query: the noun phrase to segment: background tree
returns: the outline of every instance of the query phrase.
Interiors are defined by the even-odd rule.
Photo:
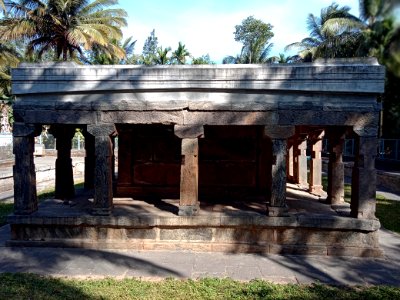
[[[246,64],[259,63],[265,63],[270,62],[268,55],[274,45],[268,41],[274,36],[272,29],[272,25],[261,20],[255,19],[252,15],[242,21],[242,24],[235,26],[235,41],[241,42],[243,44],[240,55],[234,56],[228,56],[223,59],[223,63],[242,63]]]
[[[357,45],[360,38],[358,18],[349,13],[350,7],[346,6],[340,7],[338,4],[334,3],[327,7],[321,9],[320,18],[310,13],[306,20],[309,36],[299,42],[295,42],[285,47],[285,51],[293,49],[298,49],[298,56],[305,62],[309,62],[319,58],[350,57],[356,56]]]
[[[321,18],[310,15],[307,20],[307,24],[310,31],[310,36],[297,43],[288,45],[287,50],[294,47],[299,49],[298,55],[305,61],[311,61],[319,57],[329,58],[340,57],[376,57],[380,63],[386,66],[387,70],[385,88],[385,93],[379,98],[383,103],[383,137],[400,137],[400,99],[398,91],[400,84],[400,31],[399,20],[395,20],[393,13],[400,4],[400,0],[360,0],[360,18],[350,15],[348,7],[340,7],[334,3],[328,7],[321,10]]]
[[[36,52],[39,58],[45,53],[49,51],[54,51],[55,59],[61,58],[65,61],[77,58],[77,53],[84,58],[84,50],[89,50],[96,46],[104,49],[105,52],[110,51],[115,51],[116,47],[109,47],[110,40],[120,40],[122,36],[121,27],[126,25],[126,12],[121,9],[107,9],[118,2],[115,0],[96,0],[92,2],[85,0],[48,0],[44,1],[36,0],[17,0],[19,1],[5,3],[8,13],[0,22],[0,38],[3,40],[27,40],[27,54]],[[113,54],[123,56],[123,51],[113,53]]]
[[[132,37],[128,37],[124,42],[114,40],[110,42],[107,46],[107,50],[105,51],[104,47],[99,47],[95,46],[89,53],[89,57],[88,62],[92,64],[108,65],[117,64],[135,64],[138,59],[134,53],[134,49],[136,42]],[[121,58],[122,54],[124,56]]]
[[[155,31],[153,28],[153,30],[150,34],[150,35],[146,40],[143,47],[142,55],[141,59],[141,63],[147,65],[154,65],[157,55],[158,42],[158,38],[155,35]]]
[[[168,55],[168,54],[171,50],[171,48],[169,47],[164,48],[161,46],[159,47],[158,47],[156,52],[155,63],[161,65],[165,65],[170,64],[170,58]]]
[[[172,55],[171,59],[173,64],[178,64],[183,65],[186,63],[186,59],[191,55],[190,53],[185,46],[185,45],[180,42],[178,43],[178,47],[172,54]]]
[[[192,59],[192,65],[203,65],[201,64],[212,65],[216,63],[214,62],[210,59],[209,54],[208,54],[195,58]]]

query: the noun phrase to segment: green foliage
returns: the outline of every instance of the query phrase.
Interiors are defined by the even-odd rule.
[[[7,15],[0,22],[0,39],[11,41],[20,40],[27,41],[27,54],[37,53],[39,58],[45,53],[51,51],[55,54],[55,59],[70,60],[76,59],[78,53],[84,61],[84,50],[90,50],[95,46],[103,48],[108,53],[112,53],[121,58],[125,55],[123,50],[110,43],[113,39],[119,40],[122,36],[121,27],[126,25],[126,12],[121,9],[109,9],[108,7],[116,4],[116,0],[97,0],[93,1],[81,0],[68,1],[62,0],[20,0],[13,2],[6,2]]]
[[[88,62],[91,64],[107,65],[120,64],[136,64],[138,59],[134,53],[134,49],[136,42],[136,40],[133,41],[133,37],[130,37],[123,41],[121,40],[113,40],[108,43],[110,43],[109,48],[113,47],[117,49],[121,49],[124,54],[122,58],[118,51],[113,51],[109,52],[102,47],[95,45],[89,52],[88,50],[89,56]]]
[[[157,51],[155,59],[155,64],[160,65],[165,65],[170,64],[171,60],[171,59],[168,55],[168,54],[171,50],[171,48],[170,47],[166,47],[164,50],[162,46],[157,48]]]
[[[6,202],[2,201],[1,203],[0,201],[0,226],[6,224],[6,220],[7,216],[13,212],[14,207],[13,203]]]
[[[380,221],[382,226],[387,229],[395,232],[400,233],[400,201],[388,200],[383,197],[377,199],[377,203],[376,214]]]
[[[178,45],[178,47],[172,54],[171,60],[173,64],[178,64],[182,65],[186,64],[186,60],[191,54],[183,43],[179,42]]]
[[[234,34],[235,36],[235,41],[241,42],[243,44],[242,49],[240,54],[236,56],[228,56],[223,59],[223,64],[239,63],[243,64],[264,63],[271,62],[268,55],[272,48],[273,44],[268,42],[274,35],[272,31],[272,25],[264,22],[251,16],[250,16],[243,20],[241,25],[236,25]]]
[[[209,54],[199,57],[195,58],[192,59],[192,65],[201,65],[205,64],[208,65],[212,65],[216,63],[214,62],[210,59]]]
[[[395,299],[400,297],[400,288],[383,286],[371,287],[338,287],[320,284],[307,285],[275,284],[260,280],[255,280],[248,282],[241,282],[230,279],[207,278],[198,280],[180,280],[168,279],[160,281],[152,282],[135,279],[128,279],[118,280],[109,278],[98,280],[89,279],[85,280],[44,277],[32,274],[14,274],[6,273],[0,275],[1,284],[0,289],[0,299],[7,299]]]
[[[155,31],[153,28],[153,30],[150,34],[150,35],[146,40],[143,47],[141,62],[146,65],[152,65],[156,64],[155,62],[157,55],[158,42],[158,38],[155,35]]]

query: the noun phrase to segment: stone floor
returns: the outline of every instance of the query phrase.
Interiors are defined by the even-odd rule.
[[[348,216],[350,212],[350,205],[346,203],[334,209],[329,205],[323,203],[324,198],[319,197],[309,194],[308,192],[294,184],[287,184],[287,202],[289,210],[289,214],[308,213],[315,214],[322,214],[332,216],[338,215],[343,216]],[[160,216],[172,216],[178,214],[179,199],[143,199],[121,198],[114,198],[113,202],[114,206],[112,215],[115,217],[143,214],[148,214]],[[89,213],[93,203],[93,199],[90,192],[80,190],[77,197],[70,200],[68,204],[63,203],[63,201],[58,199],[48,199],[39,204],[39,210],[30,216],[76,216]],[[200,215],[209,215],[223,213],[233,213],[265,215],[266,211],[267,203],[259,199],[244,201],[226,201],[214,202],[200,201]]]

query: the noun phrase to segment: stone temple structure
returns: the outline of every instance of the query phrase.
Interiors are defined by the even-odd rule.
[[[8,219],[11,225],[12,235],[9,245],[35,246],[40,245],[83,247],[121,247],[147,250],[158,249],[185,249],[205,251],[228,251],[303,254],[369,256],[381,255],[378,240],[379,221],[375,217],[375,160],[380,107],[377,97],[384,90],[384,68],[374,60],[320,60],[312,64],[254,65],[156,66],[82,66],[71,64],[24,64],[12,71],[12,87],[16,100],[14,108],[15,122],[13,131],[15,160],[14,173],[15,211]],[[43,125],[50,125],[58,150],[55,175],[56,198],[38,205],[35,182],[34,152],[34,137],[40,133]],[[75,196],[71,162],[71,140],[77,127],[85,134],[85,193]],[[354,138],[356,146],[350,204],[344,203],[343,146],[345,136]],[[322,138],[328,139],[329,158],[326,191],[323,190],[321,171]]]

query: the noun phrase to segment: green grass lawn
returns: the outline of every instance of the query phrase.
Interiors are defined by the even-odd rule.
[[[0,274],[0,299],[192,299],[317,299],[400,299],[400,288],[382,286],[366,287],[336,287],[320,284],[307,285],[283,284],[274,284],[260,280],[255,280],[248,282],[241,282],[228,279],[212,279],[208,278],[199,280],[180,280],[168,279],[160,281],[144,281],[136,279],[128,279],[118,280],[109,278],[98,280],[88,280],[66,279],[46,277],[30,274]]]
[[[396,201],[387,199],[381,195],[377,195],[376,200],[377,200],[376,209],[376,216],[380,221],[382,226],[387,229],[395,232],[400,233],[400,201]],[[346,183],[344,187],[345,195],[345,201],[350,203],[351,197],[351,185]],[[325,192],[327,189],[327,177],[323,175],[322,182]]]

